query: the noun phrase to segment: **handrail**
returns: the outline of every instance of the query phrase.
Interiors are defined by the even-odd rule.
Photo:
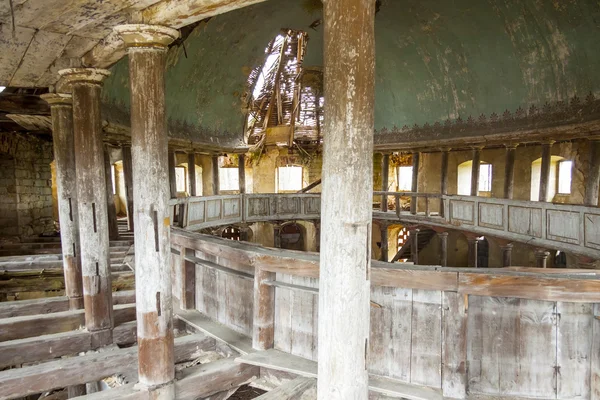
[[[394,197],[394,204],[390,212],[387,207],[373,209],[373,218],[397,223],[433,226],[448,229],[454,229],[525,243],[542,248],[561,250],[600,260],[600,208],[587,206],[457,195],[442,195],[438,193],[423,193],[375,191],[374,196]],[[244,223],[289,220],[320,220],[320,194],[298,193],[278,194],[262,193],[258,194],[240,194],[182,198],[170,200],[174,225],[192,230]],[[412,197],[410,210],[402,202],[405,197]]]

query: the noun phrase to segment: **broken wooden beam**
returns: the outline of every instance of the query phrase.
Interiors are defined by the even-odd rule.
[[[6,93],[0,95],[0,112],[14,114],[45,115],[50,115],[50,107],[46,101],[42,100],[40,96],[34,95],[16,94]]]
[[[92,336],[88,331],[82,330],[77,330],[53,334],[0,342],[0,368],[15,366],[27,363],[40,362],[68,355],[75,355],[82,352],[93,350],[93,340]],[[113,333],[113,342],[118,345],[130,345],[136,342],[136,321],[131,321],[116,326]]]
[[[256,398],[256,400],[299,400],[304,394],[310,390],[314,390],[316,395],[316,387],[317,381],[313,378],[298,377],[297,378],[285,383],[278,387]]]
[[[17,369],[13,369],[0,372],[0,400],[6,400],[38,393],[68,386],[101,380],[108,376],[137,370],[137,360],[138,346],[128,348],[98,352],[81,356],[63,359]],[[202,352],[214,349],[214,339],[202,335],[190,335],[175,339],[175,362],[181,362],[197,358]]]
[[[52,334],[69,331],[76,330],[85,325],[85,310],[73,310],[69,311],[55,313],[44,315],[37,315],[0,319],[0,342],[27,338],[36,336]],[[126,304],[124,305],[118,305],[113,307],[114,319],[116,325],[136,319],[135,304]]]

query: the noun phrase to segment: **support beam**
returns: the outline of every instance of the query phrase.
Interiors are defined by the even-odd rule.
[[[437,234],[440,240],[440,264],[443,268],[448,266],[447,262],[448,250],[448,232],[440,232]]]
[[[472,169],[471,174],[471,189],[470,196],[478,196],[479,190],[479,177],[480,173],[481,153],[481,148],[474,148],[473,151]]]
[[[516,144],[511,144],[506,146],[505,176],[504,187],[504,198],[509,199],[513,199],[514,189],[514,170],[515,162]]]
[[[182,289],[180,297],[183,310],[195,309],[196,305],[196,264],[192,261],[188,260],[192,257],[195,257],[195,251],[191,249],[183,248],[182,247],[180,255],[180,263],[182,270]]]
[[[168,142],[165,113],[165,83],[166,53],[169,44],[179,37],[179,31],[165,27],[144,25],[124,25],[114,28],[122,37],[128,48],[131,91],[131,127],[133,158],[135,225],[135,256],[137,281],[143,284],[136,285],[139,355],[139,384],[158,398],[174,398],[174,384],[173,333],[170,258],[171,260],[170,226],[167,184],[169,163],[167,154]]]
[[[384,192],[388,191],[389,181],[389,157],[390,157],[389,153],[382,153],[381,168],[382,182],[382,186],[381,190]],[[382,194],[380,209],[383,212],[387,212],[388,210],[387,196]],[[382,244],[383,247],[383,241]]]
[[[112,176],[113,170],[113,165],[110,159],[110,148],[106,143],[104,146],[104,162],[105,172],[107,205],[109,238],[111,240],[117,240],[119,235],[115,202],[114,197]]]
[[[370,246],[371,238],[373,175],[374,84],[375,59],[374,27],[375,3],[371,0],[342,0],[324,2],[324,55],[325,109],[323,169],[323,190],[321,210],[322,231],[320,260],[319,309],[318,400],[368,399],[367,351],[369,347],[370,285],[371,261]],[[354,161],[348,165],[348,158]]]
[[[244,194],[246,193],[246,189],[245,168],[245,155],[243,154],[239,154],[238,157],[238,161],[239,183],[239,188],[240,194]]]
[[[411,192],[416,193],[418,192],[419,164],[420,166],[420,152],[413,152],[412,155],[412,168],[413,166],[412,175]],[[417,209],[418,197],[414,196],[411,199],[410,210],[411,214],[417,214]]]
[[[589,166],[588,176],[585,180],[585,198],[584,203],[585,205],[594,207],[599,206],[600,178],[600,138],[597,138],[589,142],[590,149]]]
[[[71,95],[57,94],[46,94],[41,97],[50,104],[52,114],[54,154],[56,170],[56,179],[63,265],[65,288],[65,294],[69,299],[69,308],[73,310],[83,308],[83,288],[81,267],[77,191],[77,184],[73,124],[73,108]]]
[[[196,177],[196,169],[195,154],[195,152],[188,153],[188,176],[190,196],[197,196]]]
[[[503,267],[508,267],[512,265],[512,256],[513,244],[509,243],[501,247],[502,253]]]
[[[168,151],[168,175],[170,194],[170,198],[177,198],[176,173],[175,169],[176,159],[176,155],[174,151]]]
[[[470,236],[467,237],[468,243],[468,267],[475,268],[479,267],[478,266],[478,241],[479,241],[478,237]]]
[[[440,192],[443,196],[448,194],[448,175],[449,153],[449,149],[443,149],[441,153],[441,175]],[[444,217],[444,202],[443,197],[440,201],[440,216]]]
[[[134,230],[134,213],[133,190],[133,170],[132,161],[131,146],[122,146],[123,170],[125,185],[126,204],[127,208],[128,231],[133,232]]]
[[[544,202],[548,201],[549,189],[549,184],[551,169],[551,153],[553,141],[542,143],[542,153],[541,172],[540,177],[539,196],[538,201]]]
[[[111,343],[113,326],[111,288],[111,274],[109,256],[109,239],[105,172],[100,105],[102,81],[110,75],[109,71],[91,68],[73,68],[59,71],[72,90],[73,103],[74,137],[77,179],[77,191],[84,299],[86,314],[86,328],[98,337],[97,343],[100,347]]]
[[[214,155],[211,157],[212,175],[212,179],[213,195],[219,195],[220,193],[219,169],[219,159],[218,155]]]
[[[259,350],[266,350],[274,347],[275,294],[275,288],[264,283],[267,281],[271,281],[275,280],[275,273],[269,272],[264,270],[259,267],[255,267],[254,284],[253,323],[253,334],[252,336],[253,348]]]

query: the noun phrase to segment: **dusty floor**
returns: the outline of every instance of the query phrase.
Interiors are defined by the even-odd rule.
[[[247,400],[254,399],[267,392],[246,385],[241,387],[228,400]]]

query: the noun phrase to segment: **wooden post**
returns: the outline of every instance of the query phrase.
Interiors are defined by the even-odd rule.
[[[381,169],[382,179],[382,191],[387,193],[389,182],[389,153],[382,153],[382,165]],[[388,211],[387,195],[382,195],[380,209],[383,213]],[[387,226],[386,228],[386,238],[387,236]],[[382,251],[383,249],[383,241],[382,243]],[[387,261],[387,259],[384,260]]]
[[[380,227],[381,241],[381,252],[380,261],[388,262],[389,261],[388,246],[388,226],[386,222],[384,221],[380,221],[379,223]]]
[[[112,170],[113,166],[110,159],[110,151],[109,146],[105,144],[104,147],[104,162],[106,187],[107,206],[108,218],[109,240],[117,240],[119,235],[116,211],[116,207],[114,199],[112,175]]]
[[[69,309],[73,310],[83,308],[83,294],[78,223],[77,185],[75,159],[72,105],[72,95],[58,94],[45,94],[40,96],[51,105],[54,154],[56,169],[56,179],[61,240],[65,288],[65,294],[69,299]]]
[[[481,148],[474,148],[473,151],[472,172],[471,175],[471,191],[470,196],[478,196],[479,188],[480,163],[481,161]]]
[[[253,329],[252,342],[253,348],[260,350],[266,350],[274,347],[274,343],[275,293],[275,288],[264,283],[266,281],[271,281],[275,280],[275,274],[264,270],[258,266],[255,268],[254,283]]]
[[[600,138],[596,137],[589,142],[590,148],[589,171],[586,181],[585,192],[585,198],[584,203],[585,205],[595,207],[599,205],[600,177]]]
[[[478,266],[478,238],[473,236],[469,236],[467,237],[468,243],[468,267],[475,268],[479,267]]]
[[[245,194],[246,192],[245,171],[245,155],[243,154],[239,154],[238,157],[238,161],[239,183],[239,188],[240,194]]]
[[[551,150],[553,141],[549,141],[542,144],[542,158],[540,180],[539,193],[539,197],[538,201],[546,202],[548,197],[549,191],[549,183],[551,168]]]
[[[440,232],[439,231],[438,236],[440,240],[440,264],[443,268],[447,266],[448,242],[448,232]]]
[[[418,192],[418,179],[419,175],[418,173],[420,161],[420,153],[415,151],[412,155],[412,168],[413,166],[412,175],[411,192],[416,193]],[[411,201],[410,210],[411,214],[416,214],[417,210],[418,196],[412,196]]]
[[[174,380],[174,345],[172,311],[170,222],[168,205],[169,193],[167,184],[169,175],[168,146],[165,111],[165,81],[166,53],[169,44],[180,36],[178,31],[167,27],[144,25],[122,25],[113,29],[121,35],[128,49],[131,92],[131,127],[133,158],[135,222],[136,299],[138,335],[139,386],[153,392],[152,399],[171,399],[175,397]]]
[[[112,343],[113,316],[112,307],[111,274],[109,244],[108,219],[103,141],[100,105],[102,81],[111,74],[107,70],[89,68],[73,68],[60,71],[66,82],[72,88],[74,141],[76,168],[79,229],[80,235],[82,274],[86,327],[93,335],[93,347],[99,347]]]
[[[195,257],[195,251],[192,249],[183,248],[182,246],[180,253],[180,264],[182,269],[181,290],[180,300],[181,300],[182,309],[186,310],[195,309],[196,305],[196,264],[192,261],[187,260],[186,258]]]
[[[219,169],[218,160],[219,162],[219,156],[217,155],[213,155],[211,159],[212,163],[211,162],[212,168],[212,175],[213,183],[212,181],[213,191],[213,195],[219,195],[220,193]]]
[[[370,304],[371,236],[373,185],[374,74],[375,68],[374,20],[376,3],[371,0],[324,1],[324,64],[325,100],[323,172],[321,218],[322,228],[320,262],[318,341],[320,350],[318,356],[318,400],[368,399],[367,353],[369,348]]]
[[[125,185],[125,190],[127,206],[128,231],[133,232],[134,228],[134,219],[133,212],[134,208],[133,203],[133,180],[132,163],[131,146],[127,145],[122,147],[123,166],[123,170]]]
[[[273,223],[274,247],[277,248],[281,248],[281,226],[279,223],[275,223],[274,225]]]
[[[441,166],[441,187],[440,192],[443,196],[448,194],[448,173],[449,153],[449,149],[442,149]],[[444,218],[444,201],[442,197],[440,200],[440,216]]]
[[[536,264],[537,268],[547,268],[547,261],[548,257],[550,254],[550,252],[544,249],[539,249],[535,251]]]
[[[188,176],[190,196],[197,196],[196,177],[195,158],[195,154],[195,152],[188,153]]]
[[[506,156],[505,171],[504,194],[505,199],[513,199],[514,187],[514,172],[515,160],[516,144],[511,144],[506,146]]]
[[[503,263],[503,267],[508,267],[512,265],[512,254],[513,244],[509,243],[501,247]]]
[[[411,256],[412,260],[415,265],[419,264],[418,254],[419,256],[418,239],[418,235],[420,230],[417,228],[409,230],[409,235],[411,242]]]
[[[175,170],[176,156],[174,151],[168,151],[168,174],[170,193],[170,198],[177,198],[176,172]]]

